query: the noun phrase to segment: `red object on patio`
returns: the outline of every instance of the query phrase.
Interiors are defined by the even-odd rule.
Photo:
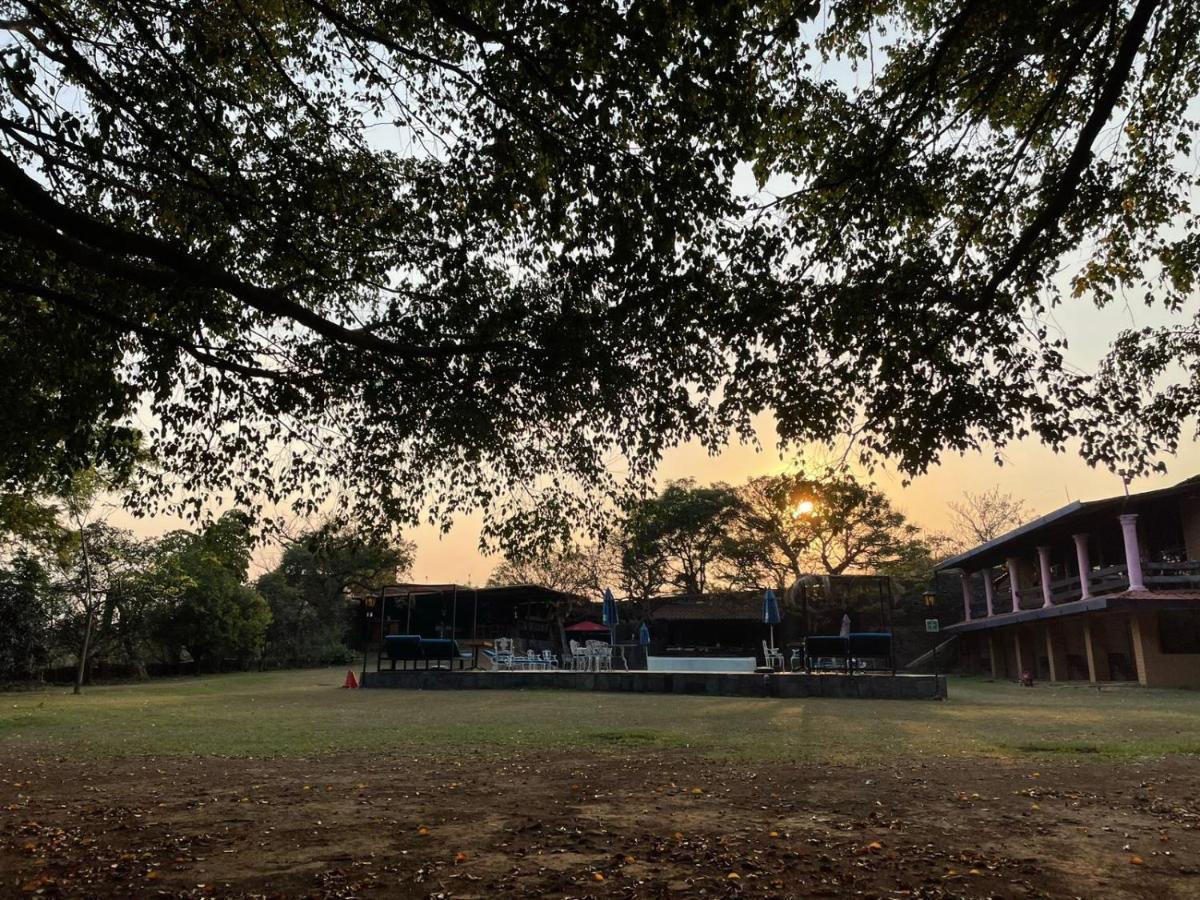
[[[577,623],[566,628],[565,631],[577,633],[581,632],[588,633],[607,633],[608,629],[603,625],[590,621],[585,620]]]

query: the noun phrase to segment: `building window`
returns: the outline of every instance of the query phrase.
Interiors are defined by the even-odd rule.
[[[1175,653],[1200,654],[1200,610],[1165,610],[1159,613],[1159,626],[1160,646],[1163,653]]]

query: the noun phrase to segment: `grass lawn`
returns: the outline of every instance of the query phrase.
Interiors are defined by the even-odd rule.
[[[1011,685],[953,678],[948,701],[787,700],[563,691],[344,691],[345,668],[219,676],[93,688],[76,698],[64,687],[0,696],[0,895],[46,894],[91,900],[135,896],[392,898],[546,896],[876,897],[971,898],[1087,897],[1091,900],[1193,900],[1200,892],[1200,727],[1200,692]]]
[[[948,702],[753,699],[547,691],[414,692],[395,690],[347,691],[338,689],[345,669],[226,675],[91,688],[77,698],[66,687],[3,695],[0,711],[0,751],[50,753],[72,758],[151,755],[304,756],[327,752],[471,745],[515,750],[576,748],[582,750],[688,749],[710,759],[862,763],[907,757],[1011,757],[1047,754],[1060,758],[1133,757],[1200,752],[1200,693],[1132,688],[1097,690],[1080,685],[1024,687],[952,678]]]

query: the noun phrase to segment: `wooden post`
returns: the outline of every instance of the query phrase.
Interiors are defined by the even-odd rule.
[[[1000,680],[1004,677],[1003,650],[1003,640],[999,629],[993,629],[988,632],[990,665],[993,680]]]
[[[1049,677],[1052,682],[1068,680],[1067,660],[1064,630],[1060,623],[1048,622],[1044,627],[1044,636],[1049,669]]]
[[[1086,615],[1083,622],[1085,648],[1089,672],[1089,680],[1093,683],[1111,680],[1111,673],[1109,667],[1107,641],[1103,622],[1094,616]]]

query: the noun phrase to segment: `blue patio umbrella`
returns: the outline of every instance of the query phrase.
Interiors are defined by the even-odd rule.
[[[615,631],[616,627],[619,622],[619,616],[615,599],[610,589],[606,588],[603,595],[602,616],[602,622],[610,629],[610,643],[615,645]]]
[[[647,625],[644,621],[639,628],[639,642],[642,647],[648,647],[651,642],[651,636]]]
[[[775,625],[781,623],[781,616],[779,606],[773,590],[768,588],[765,592],[763,606],[763,621],[770,626],[770,644],[772,651],[774,648],[774,635],[773,630]]]

